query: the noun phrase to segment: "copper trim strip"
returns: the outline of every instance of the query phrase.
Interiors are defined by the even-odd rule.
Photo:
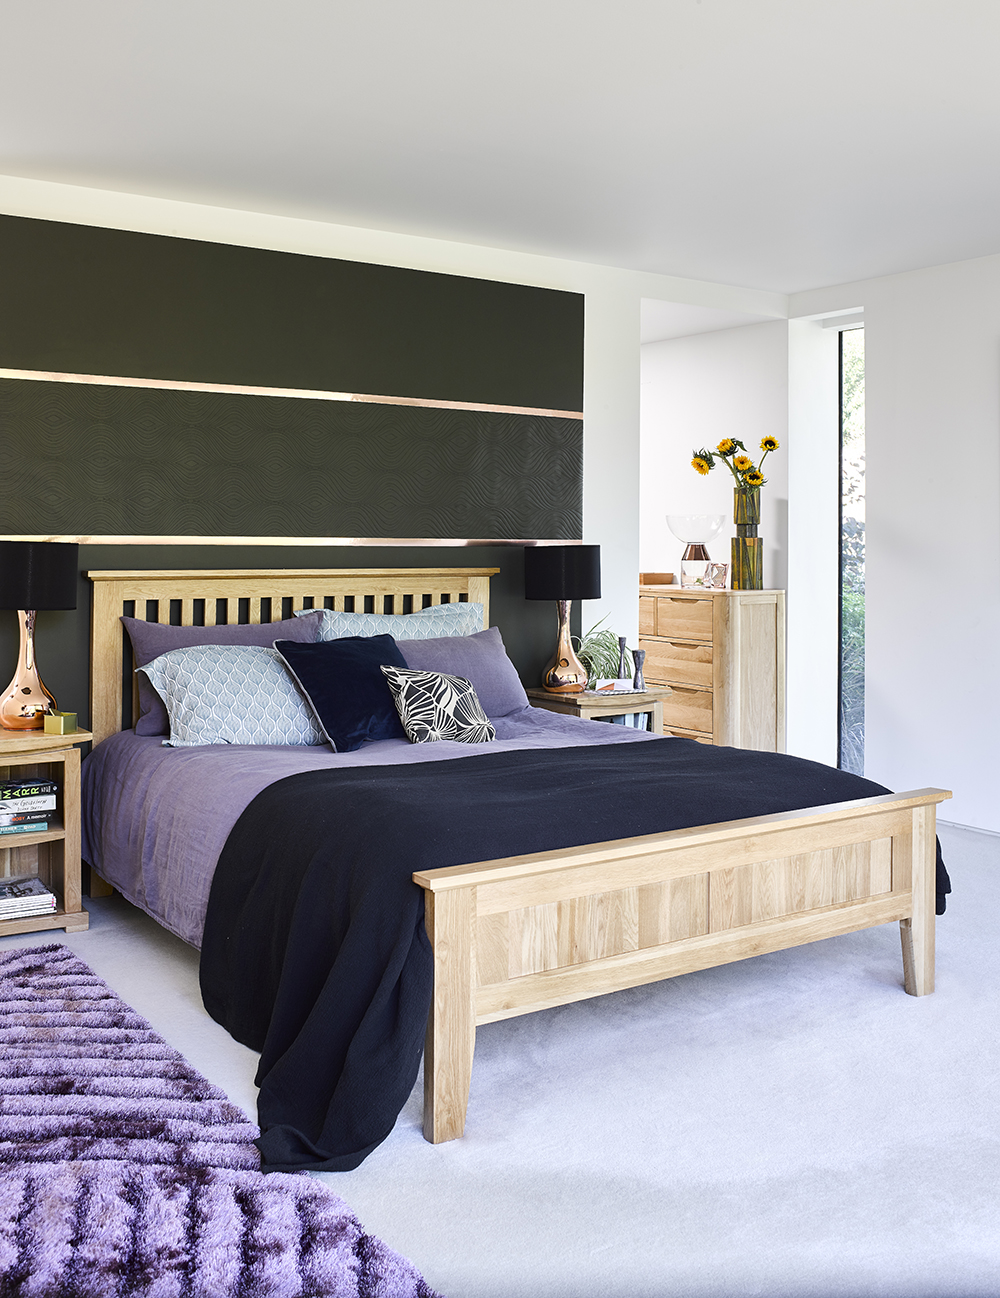
[[[505,413],[558,418],[583,419],[583,411],[563,410],[392,396],[286,388],[209,383],[117,376],[102,376],[4,368],[0,368],[0,378],[179,391],[209,392],[341,402],[354,402],[497,413]]]
[[[577,545],[583,542],[579,539],[450,538],[394,538],[219,536],[165,535],[79,535],[47,534],[24,535],[5,534],[0,539],[8,541],[61,542],[96,545],[168,545],[231,546],[242,545],[332,547],[452,547]]]

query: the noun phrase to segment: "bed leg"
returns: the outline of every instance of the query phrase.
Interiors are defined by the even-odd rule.
[[[425,889],[425,920],[434,955],[434,989],[425,1042],[423,1136],[433,1144],[461,1137],[465,1125],[475,1040],[475,1021],[472,950],[474,888],[455,888],[434,892]]]
[[[89,884],[88,895],[92,898],[111,896],[114,891],[113,887],[97,873],[93,866],[89,866]]]
[[[913,807],[912,846],[912,917],[900,921],[905,991],[916,997],[934,992],[935,963],[936,827],[935,805]]]

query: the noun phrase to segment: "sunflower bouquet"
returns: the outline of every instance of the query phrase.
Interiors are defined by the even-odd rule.
[[[779,449],[779,442],[774,437],[766,436],[759,442],[763,454],[756,466],[748,454],[742,441],[726,437],[719,442],[714,453],[704,449],[694,451],[691,463],[693,468],[702,475],[706,475],[714,468],[717,457],[723,462],[733,475],[738,490],[743,490],[759,488],[767,482],[761,469],[768,454]]]

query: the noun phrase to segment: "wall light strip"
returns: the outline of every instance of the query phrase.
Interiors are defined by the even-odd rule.
[[[583,419],[583,411],[562,410],[442,400],[302,389],[192,382],[166,379],[89,375],[5,368],[0,368],[0,378],[175,391],[206,392],[338,402],[349,402],[526,415],[557,418]]]
[[[149,545],[349,547],[470,547],[481,546],[511,547],[583,544],[580,539],[443,538],[272,537],[262,536],[127,535],[72,535],[66,534],[32,535],[8,534],[0,536],[0,540],[26,542],[56,542],[89,545]]]

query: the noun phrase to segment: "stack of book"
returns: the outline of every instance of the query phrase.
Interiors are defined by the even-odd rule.
[[[51,820],[55,818],[58,785],[50,779],[0,781],[0,835],[47,831]]]
[[[56,910],[57,899],[37,878],[16,879],[0,880],[0,920],[19,919],[52,913]]]

